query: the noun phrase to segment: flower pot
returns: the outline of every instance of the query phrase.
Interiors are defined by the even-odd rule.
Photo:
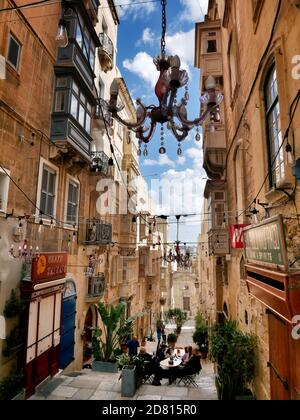
[[[124,366],[122,370],[122,378],[121,393],[122,397],[130,397],[128,398],[134,397],[137,387],[137,383],[136,366]]]
[[[118,373],[118,364],[115,362],[114,362],[95,361],[95,359],[92,363],[92,369],[98,372],[99,372]]]

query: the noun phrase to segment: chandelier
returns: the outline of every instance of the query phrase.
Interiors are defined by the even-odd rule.
[[[112,117],[132,131],[136,133],[136,136],[139,141],[139,146],[138,155],[142,154],[141,147],[144,142],[145,145],[144,156],[148,156],[147,146],[154,134],[157,125],[161,124],[160,133],[160,138],[161,142],[159,152],[161,154],[166,154],[165,141],[165,131],[164,124],[173,134],[178,142],[178,149],[177,154],[182,156],[181,142],[186,139],[191,129],[196,128],[196,135],[195,140],[200,142],[201,138],[199,131],[199,127],[210,117],[211,127],[220,120],[219,106],[223,100],[223,94],[216,92],[216,82],[213,76],[208,77],[205,84],[206,92],[201,96],[200,101],[206,108],[200,117],[190,121],[187,116],[187,106],[189,99],[188,83],[189,77],[186,70],[181,69],[181,59],[177,56],[166,56],[166,0],[161,0],[162,10],[162,21],[161,52],[159,56],[154,59],[154,63],[159,73],[159,77],[154,90],[159,102],[159,106],[153,105],[147,106],[143,104],[141,100],[137,98],[136,122],[129,122],[124,120],[119,114],[122,110],[124,106],[118,102],[119,90],[117,79],[112,82],[110,90],[110,99],[108,102],[102,99],[100,100],[101,104],[105,110],[111,113]],[[178,103],[178,90],[184,87],[185,91],[181,100]]]
[[[181,245],[180,247],[181,242],[179,240],[179,224],[181,217],[187,217],[180,215],[176,215],[177,225],[177,239],[175,243],[175,249],[171,249],[168,253],[166,252],[165,251],[164,259],[166,262],[171,263],[176,262],[178,267],[186,269],[188,269],[192,267],[192,262],[191,258],[190,249],[188,248],[186,243],[182,244],[184,245],[184,253],[181,252]]]

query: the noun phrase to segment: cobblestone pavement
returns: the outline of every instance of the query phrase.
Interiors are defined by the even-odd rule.
[[[214,374],[212,364],[208,361],[204,360],[202,363],[202,371],[196,378],[197,388],[192,387],[188,388],[183,385],[169,385],[167,380],[162,380],[162,386],[158,387],[146,384],[140,387],[133,398],[126,398],[121,396],[121,385],[120,374],[102,373],[97,372],[87,369],[67,375],[60,374],[53,378],[44,385],[40,387],[36,393],[29,399],[34,400],[134,400],[217,400],[217,395],[214,383]],[[192,344],[193,322],[189,320],[184,326],[178,340],[177,346],[184,346]],[[151,353],[156,350],[157,343],[147,343],[147,351]],[[167,332],[171,331],[173,326],[167,326]]]

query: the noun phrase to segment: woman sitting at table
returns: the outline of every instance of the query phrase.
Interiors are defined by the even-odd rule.
[[[182,365],[186,365],[186,364],[192,356],[192,352],[193,350],[192,346],[187,346],[189,347],[185,347],[185,353],[182,358]]]
[[[201,357],[198,350],[194,348],[192,351],[192,355],[188,361],[184,366],[180,366],[174,373],[176,378],[180,378],[184,376],[191,375],[198,373],[202,370],[201,361]]]

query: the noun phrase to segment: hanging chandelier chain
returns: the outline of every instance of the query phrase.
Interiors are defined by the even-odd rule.
[[[161,47],[161,53],[162,57],[165,57],[166,53],[166,43],[165,39],[166,35],[166,29],[167,25],[166,18],[166,4],[167,0],[161,0],[162,8],[162,28]]]

